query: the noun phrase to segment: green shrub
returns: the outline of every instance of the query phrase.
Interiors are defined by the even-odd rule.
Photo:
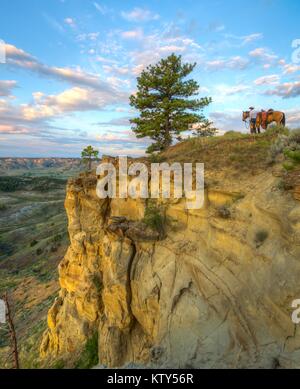
[[[255,241],[257,245],[258,246],[262,245],[266,239],[267,239],[269,234],[268,233],[266,230],[260,230],[256,232],[255,237]]]
[[[65,362],[61,359],[57,360],[53,365],[52,368],[55,369],[63,369],[65,365]]]
[[[284,148],[287,146],[289,141],[287,136],[281,135],[280,134],[272,144],[271,144],[269,152],[269,156],[270,162],[275,162],[275,158],[280,154],[283,153]]]
[[[218,207],[218,215],[222,218],[226,219],[230,218],[231,214],[229,207],[225,205]]]
[[[286,129],[287,132],[279,132],[279,135],[272,144],[269,151],[269,160],[272,164],[275,162],[277,155],[283,154],[288,161],[288,163],[284,163],[283,166],[286,170],[291,170],[294,168],[294,164],[300,164],[300,130],[296,130],[290,131]],[[275,130],[278,130],[278,127],[275,127]]]
[[[286,127],[279,125],[273,125],[275,126],[270,126],[266,131],[267,134],[274,135],[278,134],[289,135],[290,130]]]
[[[95,274],[92,277],[92,281],[98,293],[100,293],[102,288],[102,285],[101,280],[99,275]]]
[[[98,332],[96,331],[92,336],[92,337],[88,339],[82,352],[80,357],[75,366],[75,368],[80,369],[87,369],[91,368],[99,363],[98,352]]]
[[[224,136],[227,137],[241,137],[243,134],[241,132],[230,130],[232,131],[229,131],[225,132]]]
[[[295,129],[297,130],[292,130],[290,133],[290,137],[289,137],[291,141],[295,142],[299,144],[300,144],[300,129]]]
[[[54,236],[52,240],[54,242],[58,242],[62,240],[62,235],[60,234],[58,234]]]
[[[30,247],[31,247],[35,246],[38,242],[38,241],[34,239],[34,240],[30,242]]]
[[[288,161],[287,161],[282,164],[284,165],[282,165],[285,170],[290,171],[294,169],[294,164],[292,162]]]
[[[149,201],[145,210],[145,214],[143,220],[143,221],[147,226],[163,235],[164,231],[164,217],[162,216],[160,208],[153,202]]]
[[[4,204],[2,203],[0,203],[0,211],[4,211],[7,210],[8,207]]]
[[[286,149],[284,152],[285,157],[289,158],[291,160],[296,163],[300,163],[300,150],[294,150]]]
[[[163,162],[164,158],[160,155],[162,154],[156,153],[152,153],[149,155],[149,159],[151,163],[159,163]]]
[[[41,255],[43,253],[43,249],[42,248],[38,248],[36,251],[37,256],[38,255]]]

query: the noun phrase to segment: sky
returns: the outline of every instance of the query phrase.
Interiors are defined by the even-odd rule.
[[[136,91],[136,78],[145,67],[173,53],[182,55],[183,62],[198,63],[191,76],[200,83],[199,97],[210,96],[213,101],[204,112],[220,131],[247,131],[241,120],[241,112],[252,105],[257,109],[271,108],[285,111],[288,125],[295,128],[300,126],[300,30],[299,26],[300,2],[293,0],[257,0],[253,2],[237,0],[183,0],[122,1],[66,0],[0,0],[0,157],[79,157],[82,148],[90,144],[99,150],[101,154],[142,156],[149,142],[145,139],[136,139],[131,130],[129,119],[138,115],[129,105],[129,96]]]

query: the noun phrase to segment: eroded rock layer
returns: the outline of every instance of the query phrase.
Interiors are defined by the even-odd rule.
[[[236,183],[233,189],[206,189],[205,206],[199,210],[186,210],[184,200],[164,202],[163,207],[166,219],[165,236],[163,237],[142,223],[146,204],[145,200],[99,199],[96,195],[96,176],[83,176],[68,183],[65,205],[69,221],[70,246],[59,267],[60,293],[48,315],[48,329],[42,339],[41,356],[55,358],[59,355],[67,355],[81,348],[95,330],[99,335],[99,360],[101,365],[113,367],[131,363],[150,366],[183,367],[268,367],[276,366],[293,367],[300,365],[300,331],[291,319],[291,301],[300,297],[300,205],[291,194],[281,192],[275,185],[276,177],[267,171],[258,176]]]

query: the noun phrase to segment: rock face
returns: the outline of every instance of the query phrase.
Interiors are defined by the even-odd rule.
[[[71,245],[59,267],[60,293],[48,315],[48,328],[41,343],[41,354],[44,358],[70,354],[81,348],[95,330],[99,335],[99,360],[101,365],[116,367],[131,363],[150,366],[187,367],[300,367],[300,330],[291,320],[291,302],[300,297],[300,204],[291,195],[276,188],[276,177],[267,171],[257,176],[245,179],[217,189],[207,187],[204,208],[197,210],[186,210],[184,200],[165,202],[166,232],[163,238],[142,223],[146,202],[142,200],[100,199],[95,195],[96,177],[83,177],[69,182],[65,204],[68,216]]]

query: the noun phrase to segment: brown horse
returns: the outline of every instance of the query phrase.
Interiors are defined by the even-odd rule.
[[[266,112],[262,112],[258,113],[256,121],[256,126],[262,127],[265,131],[267,129],[268,125],[274,122],[279,126],[285,126],[286,122],[286,120],[285,113],[280,111],[275,111],[271,109]]]
[[[256,121],[255,125],[250,123],[250,132],[253,133],[260,133],[260,129],[261,127],[265,130],[267,129],[268,125],[274,122],[279,126],[285,126],[286,122],[285,112],[275,111],[271,109],[266,112],[259,112],[257,115]],[[250,111],[243,111],[243,114],[242,119],[245,123],[247,119],[248,119],[250,115]]]

